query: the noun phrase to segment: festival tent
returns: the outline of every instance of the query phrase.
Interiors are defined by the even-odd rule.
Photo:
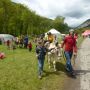
[[[62,39],[62,34],[57,30],[53,28],[54,29],[51,29],[47,32],[45,33],[45,37],[47,37],[47,33],[51,32],[51,34],[55,35],[58,41]]]
[[[61,37],[61,33],[57,30],[55,29],[51,29],[46,33],[50,32],[54,35],[58,36],[56,37]]]
[[[15,40],[15,37],[13,35],[7,34],[0,34],[0,39],[2,42],[6,42],[8,40],[13,41],[11,40]]]
[[[90,35],[90,30],[86,30],[83,34],[82,32],[82,36],[86,36]]]

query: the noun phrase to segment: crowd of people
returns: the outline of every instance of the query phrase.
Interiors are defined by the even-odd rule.
[[[27,50],[27,47],[30,52],[32,49],[32,45],[31,40],[30,42],[28,36],[22,36],[24,35],[17,37],[15,37],[14,41],[13,39],[11,40],[7,40],[5,43],[6,46],[7,44],[7,48],[10,49],[22,48],[26,48]]]
[[[38,37],[37,37],[35,41],[36,45],[36,54],[38,61],[38,75],[41,80],[44,66],[45,56],[48,51],[46,47],[45,48],[45,44],[46,42],[53,43],[54,41],[55,45],[59,44],[61,45],[60,47],[60,49],[61,47],[64,52],[65,57],[66,59],[66,63],[65,68],[70,74],[74,76],[75,74],[71,61],[72,57],[72,55],[75,55],[76,57],[77,53],[77,45],[78,37],[77,33],[75,34],[73,29],[71,29],[70,31],[69,29],[69,34],[63,37],[61,42],[58,42],[56,35],[53,35],[51,32],[47,33],[47,35],[42,34]],[[28,48],[28,49],[31,53],[32,49],[32,44],[29,40],[28,36],[22,36],[24,35],[17,37],[16,36],[15,40],[9,41],[11,40],[7,40],[7,42],[5,42],[9,50],[10,48],[14,49],[18,47],[21,48]],[[1,40],[0,43],[1,45]]]

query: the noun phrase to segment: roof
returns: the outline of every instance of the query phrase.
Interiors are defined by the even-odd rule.
[[[51,32],[53,34],[61,34],[58,30],[54,29],[51,29],[47,32]]]
[[[3,40],[4,38],[5,41],[9,40],[13,40],[12,39],[14,40],[14,38],[15,37],[9,34],[0,34],[0,39]]]

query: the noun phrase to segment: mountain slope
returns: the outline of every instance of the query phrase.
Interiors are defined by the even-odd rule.
[[[58,20],[56,19],[57,20],[52,20],[45,17],[41,17],[43,16],[38,15],[33,11],[29,9],[25,6],[21,4],[16,4],[18,3],[11,2],[11,0],[0,0],[0,33],[7,33],[12,34],[16,36],[24,34],[24,35],[28,34],[26,35],[37,35],[47,32],[49,29],[54,28],[61,32],[64,32],[68,30],[68,25],[64,23],[64,20],[61,16]]]
[[[87,20],[77,27],[78,28],[83,28],[90,27],[90,19]]]

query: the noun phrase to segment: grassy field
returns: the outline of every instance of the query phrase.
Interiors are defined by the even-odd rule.
[[[48,64],[46,59],[45,62],[45,66],[44,68],[45,72],[42,79],[40,81],[38,78],[38,72],[37,61],[35,53],[35,44],[32,51],[33,52],[30,52],[26,49],[21,49],[17,48],[17,49],[13,51],[14,50],[8,50],[6,46],[0,45],[0,52],[4,52],[6,54],[6,58],[2,60],[0,60],[0,90],[63,90],[64,84],[65,81],[68,76],[66,74],[65,67],[64,69],[65,61],[63,59],[61,60],[57,63],[57,67],[58,71],[56,72],[53,71],[53,69],[48,69]],[[83,40],[82,37],[80,37],[78,42],[78,46],[80,46],[80,44],[82,41]]]
[[[53,69],[48,69],[48,65],[46,60],[45,62],[45,66],[44,68],[45,72],[42,79],[40,81],[38,78],[38,74],[37,69],[38,71],[37,65],[37,61],[35,53],[35,48],[34,46],[32,52],[30,52],[26,49],[19,49],[19,48],[13,51],[14,50],[9,50],[4,46],[0,45],[0,52],[4,52],[6,54],[6,58],[2,60],[0,60],[0,90],[62,90],[64,83],[64,81],[66,77],[64,66],[64,63],[66,63],[62,60],[57,63],[58,69],[58,71],[56,72],[53,71]]]

